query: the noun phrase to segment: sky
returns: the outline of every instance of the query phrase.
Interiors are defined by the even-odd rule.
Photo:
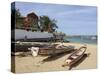
[[[68,35],[97,35],[97,7],[93,6],[89,6],[73,5],[69,5],[65,4],[67,5],[57,4],[51,4],[37,3],[21,2],[16,2],[16,6],[15,7],[17,10],[18,8],[22,16],[26,16],[29,13],[33,12],[39,16],[43,16],[44,15],[48,16],[52,19],[58,20],[57,21],[57,25],[59,28],[58,27],[57,31],[66,33]]]

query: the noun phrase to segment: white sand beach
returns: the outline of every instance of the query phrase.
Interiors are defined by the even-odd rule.
[[[40,72],[55,71],[68,71],[68,67],[66,66],[67,67],[63,67],[61,66],[65,63],[65,59],[71,54],[65,54],[63,55],[62,55],[53,60],[45,62],[46,63],[41,63],[42,60],[47,58],[49,56],[40,56],[40,55],[36,57],[29,56],[25,57],[23,57],[15,56],[15,72],[17,73],[21,73],[36,72]],[[88,69],[93,69],[97,68],[97,45],[89,44],[87,44],[87,48],[86,53],[90,53],[91,54],[87,57],[80,63],[72,68],[71,70],[75,70]],[[82,46],[83,46],[83,44],[77,43],[62,43],[67,46],[68,45],[72,45],[76,47],[74,48],[78,48]]]

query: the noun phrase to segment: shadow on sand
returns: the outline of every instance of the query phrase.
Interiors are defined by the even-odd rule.
[[[46,58],[41,61],[43,63],[56,60],[66,55],[67,54],[71,53],[72,51],[68,52],[58,54],[52,55]]]

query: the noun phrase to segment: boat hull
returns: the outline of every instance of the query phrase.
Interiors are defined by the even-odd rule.
[[[72,66],[81,59],[84,55],[87,48],[85,47],[82,47],[80,48],[71,54],[66,60],[66,64],[62,65],[64,66],[62,67],[67,66],[71,67]],[[76,55],[81,51],[82,48],[84,48],[84,49],[80,55]],[[70,60],[69,62],[67,61]],[[74,57],[73,58],[73,56],[74,56]]]
[[[70,67],[72,66],[81,59],[84,55],[83,53],[82,55],[72,62],[67,66],[71,66]]]
[[[75,50],[73,49],[40,49],[38,54],[41,55],[50,55],[63,53]]]

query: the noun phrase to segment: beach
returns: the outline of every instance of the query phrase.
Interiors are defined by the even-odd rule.
[[[48,72],[53,71],[68,71],[69,67],[68,66],[64,67],[61,66],[65,63],[65,59],[72,53],[65,53],[61,55],[59,55],[53,59],[49,61],[47,61],[43,63],[41,61],[44,59],[48,58],[48,56],[41,56],[39,55],[36,57],[31,56],[31,55],[23,57],[15,56],[15,73],[22,73],[37,72],[46,72],[50,71]],[[87,45],[87,49],[85,53],[87,54],[88,52],[90,55],[88,57],[84,58],[84,60],[80,62],[80,63],[75,66],[73,66],[71,70],[75,70],[88,69],[96,69],[97,67],[97,45],[95,44],[85,44]],[[84,45],[80,43],[62,43],[67,46],[70,45],[75,46],[76,49],[80,48],[80,47]],[[10,64],[13,65],[13,64],[14,63]],[[12,58],[14,57],[13,55]]]

